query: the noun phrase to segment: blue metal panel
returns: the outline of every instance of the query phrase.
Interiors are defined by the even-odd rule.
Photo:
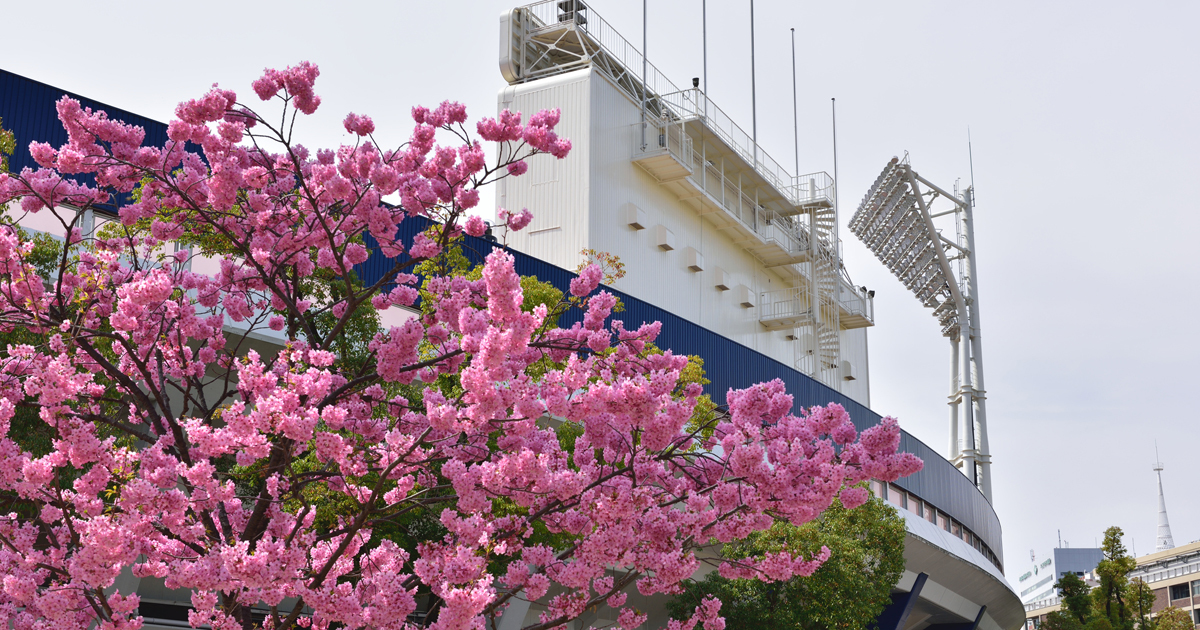
[[[977,630],[983,616],[987,609],[987,606],[982,606],[978,612],[973,622],[968,622],[949,624],[935,624],[929,626],[923,630]]]
[[[58,119],[56,102],[65,95],[78,100],[83,107],[107,112],[109,118],[140,127],[145,131],[144,146],[164,146],[168,141],[166,124],[74,94],[16,74],[0,69],[0,117],[4,128],[14,133],[16,147],[13,155],[9,157],[9,171],[18,174],[23,168],[38,169],[39,165],[33,160],[29,150],[29,144],[34,141],[48,143],[56,149],[67,142],[67,133]],[[91,184],[95,180],[89,175],[72,175],[78,181]],[[189,143],[188,148],[199,153],[199,147]]]
[[[902,630],[929,576],[923,572],[918,574],[910,591],[906,593],[892,594],[892,603],[882,611],[876,621],[875,630]]]
[[[608,289],[622,300],[626,310],[618,316],[632,327],[645,322],[660,321],[664,325],[657,345],[684,354],[702,356],[710,383],[707,390],[716,402],[724,404],[727,391],[778,378],[783,381],[799,406],[809,406],[837,402],[845,407],[860,430],[877,423],[881,416],[840,393],[782,363],[662,309],[613,289]],[[36,168],[27,148],[31,141],[47,142],[56,147],[66,142],[66,134],[57,118],[55,103],[65,93],[79,100],[83,106],[107,111],[111,117],[143,127],[147,146],[166,143],[166,125],[0,69],[0,115],[6,128],[14,132],[18,148],[10,160],[10,170],[17,172],[26,166]],[[980,537],[997,556],[1002,558],[1001,527],[995,513],[979,491],[960,472],[933,449],[905,432],[899,447],[920,457],[925,463],[924,470],[896,483],[940,508]],[[566,292],[575,274],[513,250],[518,274],[536,276]],[[379,279],[397,262],[383,257],[368,234],[367,243],[375,253],[355,270],[368,283]],[[482,239],[467,237],[464,249],[469,259],[477,264],[498,245]],[[426,220],[418,219],[403,221],[398,236],[407,246],[419,231],[430,226]],[[560,323],[567,326],[582,318],[576,311],[563,317]]]

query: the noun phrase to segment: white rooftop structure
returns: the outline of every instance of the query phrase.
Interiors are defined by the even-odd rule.
[[[585,248],[617,254],[632,272],[615,286],[806,373],[864,404],[869,404],[865,327],[873,325],[873,297],[850,281],[841,262],[834,179],[822,170],[797,176],[784,168],[694,83],[681,89],[647,61],[640,51],[581,1],[549,1],[527,5],[501,15],[500,70],[509,86],[500,92],[499,107],[531,112],[543,107],[561,107],[563,114],[558,131],[573,141],[573,152],[565,161],[532,163],[525,177],[502,181],[496,203],[505,208],[537,207],[533,225],[509,239],[515,248],[562,267],[575,269]]]

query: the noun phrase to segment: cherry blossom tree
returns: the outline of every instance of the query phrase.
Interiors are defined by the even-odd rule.
[[[859,435],[841,406],[797,410],[779,381],[728,393],[728,408],[698,426],[690,420],[702,387],[679,380],[687,357],[646,351],[661,329],[657,322],[631,328],[610,318],[615,296],[597,289],[604,272],[595,264],[582,270],[559,305],[524,309],[513,258],[500,248],[488,256],[480,278],[425,277],[426,314],[368,336],[368,360],[348,364],[336,349],[356,313],[413,305],[420,293],[414,265],[437,255],[462,233],[481,235],[488,226],[467,212],[478,204],[480,186],[525,172],[528,159],[564,159],[572,144],[554,133],[558,110],[483,118],[470,131],[463,105],[412,109],[415,126],[408,142],[389,149],[375,141],[372,118],[351,113],[343,123],[352,140],[335,150],[309,150],[293,138],[300,116],[318,109],[317,66],[306,63],[267,72],[252,85],[261,104],[244,103],[222,87],[178,106],[165,146],[144,146],[144,132],[63,97],[56,108],[70,139],[63,147],[30,144],[39,169],[0,175],[0,203],[9,203],[7,224],[0,227],[0,331],[32,331],[39,343],[11,345],[0,354],[0,486],[15,507],[0,519],[0,623],[17,628],[139,628],[138,595],[113,588],[122,572],[191,592],[192,627],[237,628],[410,628],[422,591],[437,605],[422,622],[443,630],[490,627],[516,598],[542,601],[546,608],[535,628],[559,627],[594,606],[612,606],[622,628],[637,628],[647,616],[626,604],[627,593],[674,593],[702,564],[696,551],[767,529],[776,521],[810,522],[838,497],[848,508],[864,503],[868,477],[890,481],[920,469],[918,458],[897,452],[899,429],[891,418]],[[723,576],[781,580],[812,573],[831,553],[827,548],[808,558],[784,552],[717,563]],[[32,247],[11,224],[23,213],[51,213],[68,236],[52,273],[39,272],[29,259]],[[431,505],[445,534],[408,548],[376,531]],[[49,454],[24,451],[9,422],[20,410],[38,415],[55,437]],[[719,601],[707,600],[675,628],[723,629]],[[105,231],[84,234],[83,209],[114,207],[120,220]],[[372,284],[360,283],[352,269],[372,256],[386,257],[391,269]],[[400,223],[422,216],[437,226],[406,245],[397,236]],[[570,307],[585,310],[582,322],[565,329],[548,324]],[[527,211],[499,213],[505,228],[519,231],[533,216]],[[278,336],[273,351],[252,343],[255,332]],[[319,519],[323,503],[337,500],[337,518]],[[191,271],[207,255],[215,273]],[[483,143],[496,143],[495,160],[484,154]]]

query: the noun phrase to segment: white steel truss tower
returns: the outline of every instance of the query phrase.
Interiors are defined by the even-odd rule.
[[[849,224],[850,229],[925,306],[931,308],[951,346],[949,460],[974,482],[988,500],[992,501],[991,462],[987,433],[984,376],[982,357],[973,220],[973,188],[951,194],[913,171],[906,154],[904,160],[893,158],[869,190]],[[948,239],[936,228],[934,218],[953,216],[956,240]],[[940,197],[952,202],[953,208],[938,212],[931,210],[934,201]],[[921,185],[928,187],[928,192],[922,192]]]

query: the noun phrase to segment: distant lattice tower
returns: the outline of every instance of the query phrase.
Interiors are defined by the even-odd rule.
[[[1158,478],[1158,523],[1156,551],[1162,551],[1171,549],[1175,547],[1169,524],[1165,503],[1165,498],[1162,484],[1161,473],[1164,467],[1161,461],[1156,461],[1154,469]]]

